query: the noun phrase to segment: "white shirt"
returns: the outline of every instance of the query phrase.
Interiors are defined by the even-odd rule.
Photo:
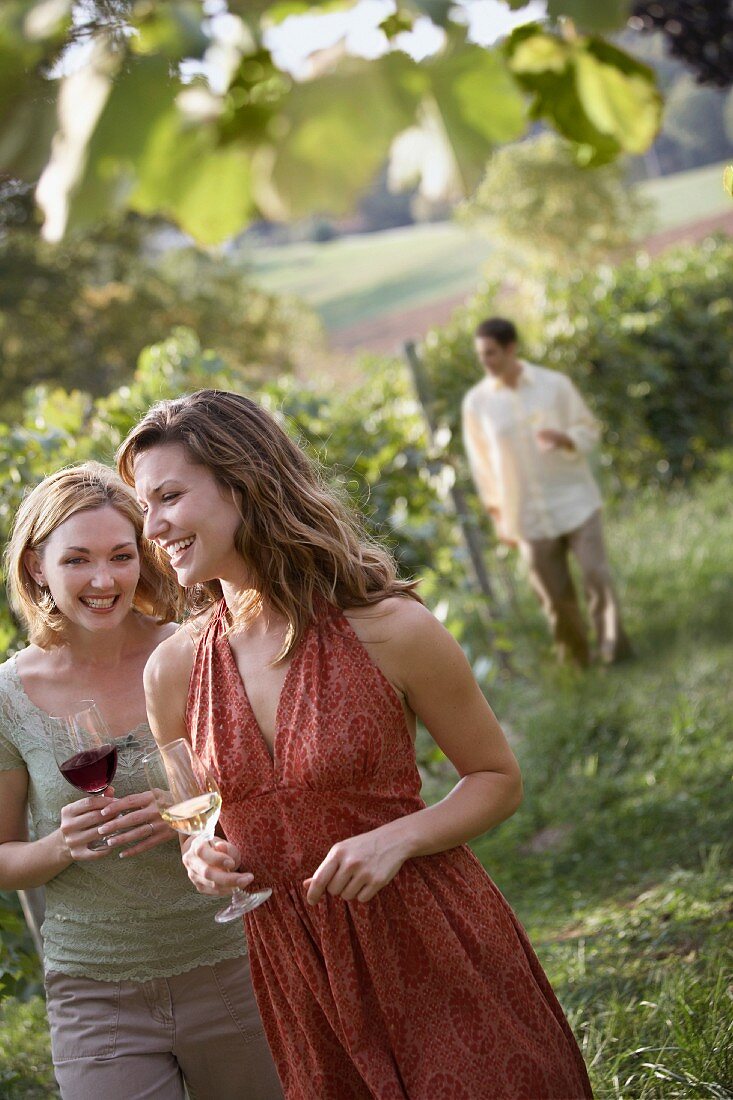
[[[570,379],[561,373],[521,361],[521,372],[515,389],[489,375],[467,392],[463,402],[463,439],[472,473],[480,496],[486,507],[498,509],[504,533],[510,538],[525,541],[559,536],[577,528],[601,505],[601,498],[586,457],[596,444],[600,434],[599,426]],[[575,449],[560,448],[543,451],[538,445],[535,433],[546,428],[562,431],[574,441]]]

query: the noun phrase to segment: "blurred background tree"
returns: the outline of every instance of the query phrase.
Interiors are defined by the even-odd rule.
[[[616,164],[580,170],[567,143],[552,132],[499,149],[490,159],[482,180],[471,199],[462,205],[458,216],[467,224],[478,228],[492,243],[491,271],[528,271],[540,278],[550,270],[568,273],[579,268],[584,270],[627,250],[650,222],[650,204],[626,183],[624,166]]]
[[[30,216],[23,224],[6,224],[0,235],[0,384],[6,420],[19,414],[23,388],[46,380],[66,389],[78,388],[95,395],[107,393],[132,376],[139,354],[146,345],[164,338],[178,324],[194,328],[207,348],[226,356],[237,384],[251,384],[292,370],[303,361],[303,349],[318,346],[319,326],[314,316],[295,301],[263,291],[224,258],[200,252],[165,225],[130,215],[123,219],[71,237],[56,247],[40,239]],[[15,201],[21,211],[28,200]]]

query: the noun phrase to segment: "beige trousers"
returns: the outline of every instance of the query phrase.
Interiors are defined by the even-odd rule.
[[[605,663],[612,663],[630,656],[633,651],[622,624],[618,602],[613,586],[604,543],[600,510],[596,510],[580,527],[559,537],[519,542],[520,553],[528,566],[530,581],[541,602],[550,624],[560,659],[570,659],[582,666],[589,665],[590,653],[586,627],[569,567],[569,554],[573,552],[580,567],[587,607],[595,629],[601,660]]]
[[[56,1077],[64,1100],[185,1100],[184,1082],[191,1100],[281,1100],[282,1093],[253,994],[246,956],[202,967],[178,975],[141,982],[104,982],[52,972],[46,974],[47,1007]]]

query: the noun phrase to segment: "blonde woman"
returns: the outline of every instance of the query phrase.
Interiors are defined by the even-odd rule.
[[[192,1095],[207,1100],[276,1099],[281,1093],[252,994],[242,928],[214,924],[214,906],[192,889],[181,866],[177,837],[158,816],[140,760],[154,742],[146,719],[142,670],[157,645],[174,634],[180,596],[170,574],[155,568],[142,533],[142,517],[137,501],[113,470],[91,463],[57,472],[30,492],[18,511],[5,556],[10,602],[29,633],[30,645],[0,666],[0,888],[12,890],[46,886],[47,910],[43,929],[47,1002],[55,1070],[63,1100],[183,1100],[185,1083]],[[83,798],[63,778],[53,757],[51,715],[61,715],[93,697],[117,741],[119,761],[112,791]],[[94,852],[88,844],[106,835],[108,847]],[[27,835],[28,810],[35,839]]]
[[[222,786],[224,840],[187,842],[184,858],[192,882],[206,895],[225,895],[237,886],[272,887],[272,897],[246,916],[255,991],[288,1100],[540,1100],[590,1097],[587,1075],[573,1035],[520,925],[465,842],[508,817],[520,802],[521,782],[517,763],[457,644],[417,599],[413,584],[399,581],[389,555],[364,539],[353,516],[325,490],[309,460],[261,407],[236,393],[204,391],[154,407],[125,439],[118,456],[122,477],[136,488],[161,565],[171,563],[194,611],[201,612],[195,650],[178,635],[164,641],[147,664],[146,691],[151,722],[159,742],[187,736]],[[461,779],[446,799],[428,809],[422,801],[413,740],[418,717],[456,767]]]

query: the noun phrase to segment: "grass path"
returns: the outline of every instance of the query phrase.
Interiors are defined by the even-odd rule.
[[[733,828],[730,654],[733,640],[733,580],[729,563],[733,532],[728,486],[722,481],[689,497],[644,500],[608,521],[610,549],[639,658],[630,664],[580,674],[557,668],[547,656],[536,671],[537,653],[545,649],[544,626],[523,586],[525,628],[516,653],[517,664],[533,678],[488,689],[493,706],[516,733],[528,793],[517,816],[476,845],[478,853],[527,926],[583,1044],[598,1098],[733,1097],[733,1036],[731,1010],[733,888],[729,859]]]

